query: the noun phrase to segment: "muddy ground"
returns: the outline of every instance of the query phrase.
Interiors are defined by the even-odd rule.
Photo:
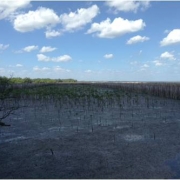
[[[87,108],[86,105],[64,104],[60,107],[52,101],[42,102],[36,101],[28,102],[29,107],[20,109],[17,111],[15,116],[11,116],[6,119],[6,123],[12,125],[9,127],[0,127],[0,178],[14,178],[18,179],[23,178],[56,178],[60,179],[70,178],[77,179],[81,178],[102,179],[109,178],[113,179],[152,178],[160,179],[167,178],[180,178],[180,102],[178,101],[154,97],[150,97],[147,105],[142,97],[140,103],[132,105],[125,103],[123,108],[120,109],[117,103],[104,105],[102,109],[96,102]]]

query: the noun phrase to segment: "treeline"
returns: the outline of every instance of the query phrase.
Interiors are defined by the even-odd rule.
[[[134,83],[128,82],[130,83],[100,83],[99,86],[101,86],[117,90],[132,92],[134,93],[147,94],[151,95],[165,98],[169,98],[173,99],[180,100],[180,82],[140,82]]]
[[[33,79],[26,77],[27,78],[13,77],[9,78],[0,76],[0,84],[2,85],[7,83],[14,84],[47,84],[51,83],[49,84],[60,83],[74,83],[78,81],[74,79],[58,79],[42,78],[37,78]]]

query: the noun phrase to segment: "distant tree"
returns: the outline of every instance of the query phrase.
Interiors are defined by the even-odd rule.
[[[64,79],[61,81],[68,83],[72,83],[77,82],[77,80],[71,79]]]
[[[56,82],[59,83],[64,82],[60,79],[57,79]]]
[[[26,84],[31,84],[33,82],[32,79],[31,79],[27,77],[23,79],[23,82]]]
[[[33,82],[33,83],[37,84],[41,83],[41,79],[40,78],[36,78],[32,80]]]
[[[14,78],[16,77],[13,77],[9,79],[10,82],[14,84],[21,84],[25,81],[21,78],[19,77]]]

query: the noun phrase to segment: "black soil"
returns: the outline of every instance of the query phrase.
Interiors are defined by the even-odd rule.
[[[17,116],[13,116],[6,118],[6,123],[12,125],[8,127],[4,126],[0,126],[0,178],[16,179],[25,178],[34,178],[38,179],[43,178],[74,178],[92,178],[100,179],[109,178],[113,179],[152,178],[160,179],[167,178],[180,178],[180,105],[179,101],[172,100],[155,97],[148,97],[140,96],[138,103],[134,104],[126,99],[122,102],[123,106],[118,105],[118,101],[113,100],[105,102],[107,104],[101,105],[96,101],[91,101],[90,106],[80,101],[76,104],[73,100],[69,99],[66,104],[61,103],[60,105],[51,100],[40,102],[39,100],[35,101],[28,101],[29,108],[20,109],[16,112]]]

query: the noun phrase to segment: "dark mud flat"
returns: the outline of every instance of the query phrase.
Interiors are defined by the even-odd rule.
[[[146,97],[143,96],[139,98],[139,104],[128,104],[124,99],[124,106],[120,110],[118,104],[115,100],[109,105],[99,106],[97,102],[92,102],[88,109],[80,100],[78,104],[69,103],[65,104],[58,105],[51,101],[42,102],[38,101],[29,102],[29,108],[19,109],[16,116],[10,117],[5,122],[12,125],[9,127],[0,127],[0,178],[14,178],[18,179],[23,178],[56,178],[60,179],[71,178],[96,178],[127,179],[137,178],[157,178],[180,178],[180,105],[179,101],[153,97],[148,98],[148,106],[145,102]]]

